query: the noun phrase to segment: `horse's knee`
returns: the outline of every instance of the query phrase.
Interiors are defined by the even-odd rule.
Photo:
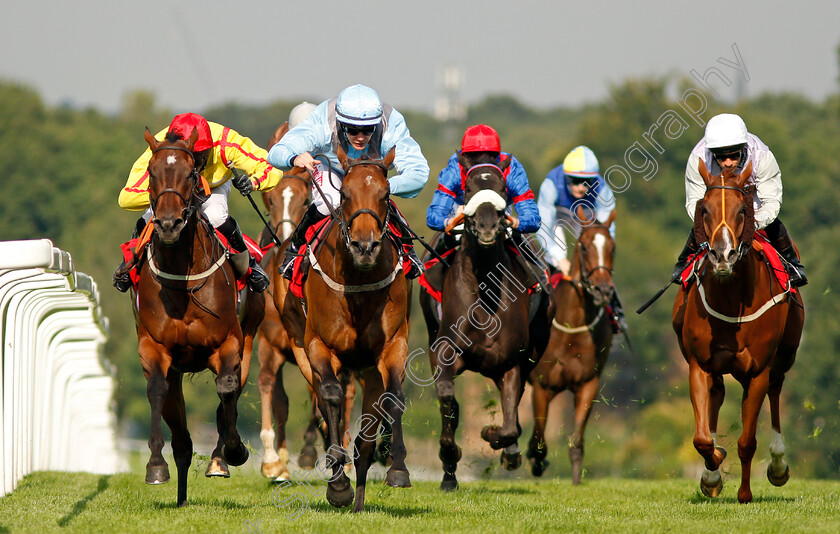
[[[747,462],[751,461],[754,456],[757,446],[757,442],[755,438],[744,440],[738,440],[738,451],[739,459],[743,462]]]
[[[340,384],[336,381],[329,382],[322,382],[319,389],[320,391],[321,399],[326,403],[330,405],[340,405],[344,398],[344,395]]]
[[[258,389],[263,393],[269,393],[269,394],[273,391],[276,380],[276,378],[274,374],[260,372],[258,379]]]
[[[220,396],[225,396],[237,392],[240,387],[240,380],[232,374],[219,375],[216,380],[217,392]]]
[[[455,390],[453,381],[437,381],[435,384],[436,392],[438,399],[442,402],[451,402],[455,400]]]

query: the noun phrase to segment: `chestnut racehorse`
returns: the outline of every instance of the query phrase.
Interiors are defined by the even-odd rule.
[[[199,174],[194,167],[193,148],[198,135],[196,130],[186,141],[169,134],[160,142],[146,129],[145,138],[152,152],[148,167],[150,204],[153,211],[154,232],[144,260],[140,263],[136,299],[138,349],[147,383],[147,393],[151,408],[150,458],[146,469],[146,483],[161,484],[169,481],[168,466],[161,453],[164,442],[161,424],[161,415],[171,430],[171,442],[178,473],[177,505],[182,506],[186,503],[188,471],[194,448],[187,428],[182,383],[183,373],[210,369],[216,376],[216,388],[221,401],[217,413],[219,439],[208,468],[207,476],[228,476],[226,463],[238,467],[248,459],[248,450],[242,442],[236,428],[238,399],[247,376],[251,351],[243,358],[243,330],[237,318],[237,296],[234,272],[212,227],[198,215]]]
[[[283,381],[283,368],[286,362],[296,364],[292,342],[272,298],[266,298],[265,303],[264,318],[259,327],[258,356],[260,367],[258,382],[261,407],[261,429],[260,436],[264,449],[261,471],[264,476],[280,481],[289,480],[288,462],[289,454],[286,445],[286,426],[290,407]],[[310,203],[311,176],[304,168],[295,167],[285,173],[277,186],[270,191],[262,193],[262,199],[269,212],[270,225],[277,237],[284,242],[281,247],[272,247],[266,253],[261,264],[270,275],[271,283],[268,291],[271,296],[279,292],[281,298],[285,298],[285,287],[279,283],[281,276],[274,276],[282,263],[287,242]],[[314,445],[319,427],[320,416],[314,391],[310,391],[311,403],[308,425],[304,435],[304,444],[298,459],[298,465],[306,470],[315,467],[317,456]],[[351,380],[346,380],[345,435],[349,425],[349,414],[352,409],[355,393],[355,383]],[[288,122],[284,122],[271,137],[267,148],[271,148],[289,129]],[[271,244],[272,238],[267,229],[261,235],[260,246]],[[291,317],[302,333],[304,325],[303,315]],[[302,350],[303,336],[299,338]],[[272,423],[272,419],[276,425],[276,434]]]
[[[336,151],[345,173],[340,190],[342,200],[319,248],[309,251],[312,268],[303,286],[304,299],[307,312],[304,318],[300,300],[287,291],[274,294],[275,304],[288,326],[299,322],[286,320],[290,315],[305,320],[305,329],[289,328],[298,365],[318,396],[318,404],[327,424],[330,447],[327,456],[332,473],[327,489],[327,499],[333,506],[342,507],[354,503],[353,511],[364,510],[365,490],[368,470],[374,458],[377,431],[384,417],[392,427],[391,464],[384,481],[391,487],[411,487],[401,423],[405,405],[402,389],[407,352],[409,285],[403,274],[400,250],[387,235],[390,206],[387,172],[394,159],[394,149],[383,160],[349,159],[339,146]],[[342,450],[339,426],[344,405],[345,392],[339,377],[344,369],[353,371],[363,385],[363,407],[353,451]],[[354,491],[342,467],[348,454],[354,456],[357,482],[354,502]],[[289,282],[283,279],[279,281],[286,289]]]
[[[615,249],[615,243],[608,229],[617,215],[614,209],[604,224],[585,218],[582,207],[578,207],[577,217],[582,227],[571,262],[570,279],[561,280],[552,292],[556,307],[548,346],[528,379],[533,388],[532,392],[534,429],[526,456],[530,459],[532,475],[541,476],[548,464],[545,460],[547,453],[545,430],[549,403],[560,392],[570,390],[574,395],[574,430],[569,440],[569,455],[572,466],[572,484],[580,483],[584,450],[584,431],[594,400],[599,390],[599,379],[608,358],[613,336],[609,315],[605,310],[615,290],[612,277]]]
[[[542,298],[533,320],[529,321],[532,303],[525,281],[529,279],[525,266],[511,254],[505,241],[507,189],[503,173],[511,160],[505,157],[497,164],[488,162],[470,166],[470,161],[459,155],[459,161],[467,171],[464,193],[464,232],[456,252],[450,256],[450,266],[444,276],[439,326],[430,322],[436,315],[436,307],[425,290],[421,288],[421,300],[430,338],[430,363],[433,370],[442,424],[439,456],[442,461],[444,473],[440,488],[445,491],[457,489],[458,483],[455,472],[462,453],[454,438],[459,421],[459,405],[455,395],[454,378],[466,370],[477,372],[493,380],[500,392],[503,417],[503,426],[489,425],[482,428],[481,437],[495,450],[502,449],[501,464],[511,471],[521,466],[521,454],[517,444],[521,431],[517,411],[528,375],[535,365],[547,344],[553,305],[548,298]]]
[[[673,311],[673,327],[689,368],[690,394],[695,416],[694,446],[704,459],[705,467],[700,483],[703,493],[714,498],[720,493],[723,483],[719,468],[727,452],[716,443],[719,410],[724,398],[724,374],[731,374],[743,387],[741,411],[742,431],[737,443],[742,469],[738,500],[744,504],[753,500],[750,485],[751,464],[756,448],[756,430],[759,413],[765,396],[769,395],[773,438],[770,445],[771,462],[767,470],[768,480],[777,487],[785,484],[789,477],[789,468],[783,459],[785,450],[780,428],[779,399],[785,375],[793,364],[804,324],[804,308],[801,294],[781,285],[761,256],[753,239],[754,227],[752,193],[746,186],[752,171],[752,163],[739,175],[727,171],[718,176],[712,176],[701,159],[698,168],[707,188],[703,199],[698,202],[695,220],[695,236],[708,250],[700,262],[695,263],[692,275],[694,283],[676,296]]]

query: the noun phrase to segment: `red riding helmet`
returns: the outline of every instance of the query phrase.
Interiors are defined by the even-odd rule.
[[[193,149],[195,153],[212,148],[213,142],[211,130],[207,121],[203,116],[193,113],[184,113],[174,117],[169,127],[169,132],[178,134],[184,139],[188,139],[194,129],[198,131],[198,138]]]
[[[482,124],[467,127],[462,140],[461,151],[463,153],[483,151],[494,152],[501,152],[500,140],[498,134],[492,127]]]

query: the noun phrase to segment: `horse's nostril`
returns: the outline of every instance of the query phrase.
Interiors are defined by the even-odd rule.
[[[734,262],[737,254],[735,249],[730,249],[727,254],[727,261],[730,262]]]
[[[710,249],[709,251],[710,255],[715,262],[719,261],[720,256],[718,252],[714,249]]]

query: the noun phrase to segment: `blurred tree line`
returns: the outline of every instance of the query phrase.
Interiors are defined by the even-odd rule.
[[[634,353],[617,341],[611,354],[595,414],[587,432],[589,472],[625,476],[673,476],[683,474],[686,465],[700,462],[692,447],[693,417],[688,396],[686,367],[669,322],[675,287],[641,316],[632,312],[666,282],[691,224],[684,207],[684,170],[689,151],[704,134],[700,122],[720,112],[740,113],[750,129],[772,148],[782,168],[785,192],[781,216],[799,246],[811,283],[803,290],[807,309],[806,328],[798,358],[783,389],[783,434],[797,475],[838,478],[840,463],[840,407],[840,303],[832,291],[840,287],[838,239],[840,235],[840,93],[818,103],[794,94],[765,94],[729,105],[703,94],[707,106],[696,119],[684,108],[689,81],[667,77],[628,80],[613,87],[604,101],[576,108],[533,109],[506,95],[491,96],[471,107],[464,122],[440,123],[426,113],[402,110],[432,169],[429,182],[418,198],[397,201],[414,228],[428,239],[433,233],[425,227],[425,212],[436,186],[436,176],[458,145],[465,126],[487,122],[500,132],[503,150],[514,153],[523,164],[536,194],[545,175],[577,144],[589,145],[599,157],[602,173],[614,167],[618,206],[616,282],[627,312]],[[155,132],[167,125],[175,113],[158,105],[153,94],[141,90],[127,95],[120,112],[110,116],[96,110],[46,106],[35,89],[0,79],[0,240],[48,238],[72,255],[78,269],[95,277],[111,330],[105,353],[118,369],[117,411],[125,435],[146,439],[149,413],[129,299],[111,287],[111,275],[120,258],[118,245],[129,238],[137,214],[120,210],[116,199],[133,162],[147,146],[143,138],[144,126]],[[278,101],[265,106],[244,106],[234,103],[197,111],[264,144],[298,101]],[[433,440],[441,425],[433,389],[407,385],[406,430],[411,437]],[[212,426],[218,400],[208,371],[194,378],[186,394],[190,424]],[[297,369],[287,365],[287,387],[291,390],[290,441],[294,443],[302,428],[308,396]],[[739,414],[740,385],[727,381],[729,396],[721,416],[720,437],[732,453],[740,430]],[[255,437],[259,427],[256,356],[249,385],[240,403],[240,430]],[[262,223],[246,201],[233,193],[230,209],[247,233],[256,236]],[[410,346],[428,348],[420,312],[415,306]],[[766,457],[770,423],[765,408],[759,432],[759,458]],[[554,464],[564,473],[565,440],[558,434],[550,444],[562,459]],[[425,359],[418,357],[415,374],[429,376]],[[523,447],[532,428],[524,423]],[[570,415],[555,414],[561,421],[570,422]],[[308,99],[316,103],[330,94]],[[487,390],[487,400],[498,394]]]

